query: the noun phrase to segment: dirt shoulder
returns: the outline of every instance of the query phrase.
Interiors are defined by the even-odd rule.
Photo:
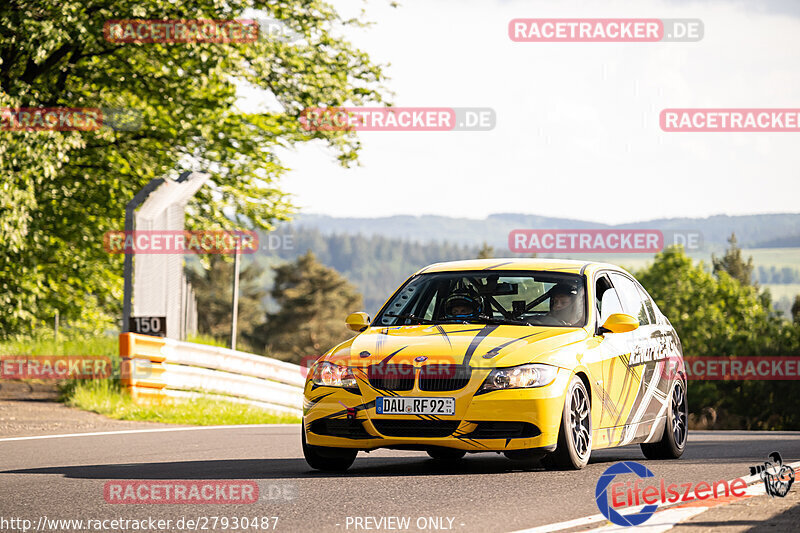
[[[0,400],[0,438],[7,437],[32,436],[68,433],[77,433],[140,429],[150,429],[162,427],[180,427],[175,425],[148,422],[125,421],[110,419],[101,415],[66,406],[56,402],[40,400]]]

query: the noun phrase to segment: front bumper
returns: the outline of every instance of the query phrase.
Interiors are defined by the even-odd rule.
[[[463,389],[455,391],[431,392],[415,390],[389,393],[372,388],[365,379],[358,378],[360,394],[335,387],[313,386],[310,381],[306,382],[303,420],[307,443],[311,445],[369,450],[379,448],[424,449],[434,447],[445,447],[471,451],[501,451],[540,448],[551,452],[557,442],[566,390],[571,374],[568,370],[560,368],[554,381],[546,387],[502,390],[476,394],[490,369],[475,369],[472,379]],[[414,397],[454,397],[456,403],[455,416],[407,415],[377,415],[375,408],[375,398],[390,395]]]

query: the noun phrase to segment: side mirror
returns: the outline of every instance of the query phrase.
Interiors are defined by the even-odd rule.
[[[370,318],[368,314],[364,312],[355,312],[347,316],[346,321],[346,325],[351,331],[361,332],[365,330],[369,327],[370,322]]]
[[[603,334],[608,332],[613,333],[622,333],[632,331],[639,327],[639,321],[631,315],[623,313],[614,313],[609,316],[599,330],[599,334]]]

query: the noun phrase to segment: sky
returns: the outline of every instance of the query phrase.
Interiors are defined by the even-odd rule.
[[[280,155],[291,170],[280,182],[302,212],[354,217],[431,214],[482,219],[490,213],[511,212],[619,223],[658,218],[798,212],[800,133],[669,133],[659,130],[659,114],[662,109],[690,107],[800,108],[800,1],[575,1],[403,0],[397,9],[386,0],[331,2],[347,15],[364,6],[372,27],[347,31],[346,36],[379,63],[392,64],[386,68],[395,106],[491,107],[497,114],[496,128],[487,132],[359,132],[363,147],[358,168],[342,169],[325,145],[314,143]],[[704,39],[693,43],[518,43],[510,41],[506,29],[511,18],[700,18],[704,24]]]

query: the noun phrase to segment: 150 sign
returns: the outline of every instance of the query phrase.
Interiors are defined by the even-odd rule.
[[[162,316],[163,317],[130,317],[129,326],[129,332],[136,333],[155,336],[166,336],[166,317]]]

